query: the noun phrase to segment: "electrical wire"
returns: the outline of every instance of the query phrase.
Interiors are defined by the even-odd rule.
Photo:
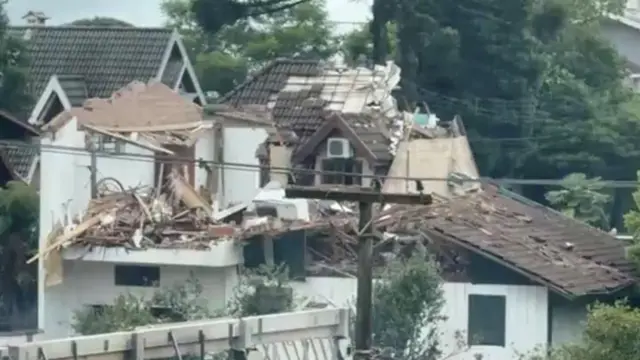
[[[357,176],[366,179],[414,181],[450,181],[450,178],[434,177],[409,177],[353,173],[342,171],[328,171],[312,169],[285,167],[275,167],[252,164],[228,162],[218,162],[209,160],[170,156],[160,159],[161,163],[179,165],[192,164],[239,171],[256,172],[264,169],[295,174],[318,175]],[[564,186],[563,179],[526,179],[481,177],[477,178],[462,179],[458,181],[477,183],[489,183],[501,185],[540,186]],[[23,148],[39,148],[41,152],[58,154],[91,156],[86,148],[55,145],[21,143],[13,141],[0,140],[0,147],[5,147],[18,149]],[[111,153],[97,150],[96,156],[104,158],[115,158],[146,162],[156,162],[158,159],[153,155],[130,153]],[[607,188],[630,188],[634,189],[640,187],[640,182],[636,181],[612,180],[603,180],[598,183]]]

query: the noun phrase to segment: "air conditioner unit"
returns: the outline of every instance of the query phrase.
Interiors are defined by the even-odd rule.
[[[353,155],[351,150],[351,146],[348,140],[344,138],[340,138],[334,137],[336,138],[331,138],[327,139],[327,158],[349,158]]]

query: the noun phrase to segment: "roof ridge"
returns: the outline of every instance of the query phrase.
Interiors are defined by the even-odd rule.
[[[37,26],[21,25],[12,25],[7,28],[12,29],[32,29],[39,30],[37,29],[53,30],[51,29],[60,30],[107,30],[130,31],[163,31],[172,32],[176,29],[165,27],[138,27],[116,26],[95,26],[81,25],[77,26],[73,25],[42,26],[42,25]]]

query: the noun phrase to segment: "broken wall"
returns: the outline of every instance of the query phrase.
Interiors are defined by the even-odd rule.
[[[416,139],[399,142],[396,155],[388,173],[388,177],[399,177],[445,179],[453,172],[458,172],[473,178],[479,178],[479,173],[466,136],[447,138],[423,139]],[[383,192],[406,193],[417,193],[415,181],[391,179],[385,181]],[[452,195],[447,181],[442,180],[438,181],[422,181],[425,193],[433,193],[447,198]]]

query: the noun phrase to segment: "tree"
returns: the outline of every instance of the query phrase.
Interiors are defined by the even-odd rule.
[[[373,295],[373,346],[378,349],[389,359],[428,360],[440,358],[441,352],[439,345],[437,326],[444,318],[440,315],[444,302],[443,292],[437,266],[421,252],[417,252],[407,259],[392,261],[383,271],[374,288]],[[422,332],[428,328],[426,335]]]
[[[254,0],[250,1],[230,0],[194,0],[191,5],[191,10],[194,14],[197,21],[201,27],[210,33],[216,33],[221,30],[224,26],[232,26],[238,21],[278,13],[292,8],[310,0]]]
[[[17,114],[22,114],[28,107],[32,105],[33,99],[29,93],[27,87],[27,76],[28,58],[21,38],[7,36],[7,29],[9,22],[4,6],[4,3],[0,3],[0,105],[0,109]]]
[[[76,20],[68,25],[75,26],[80,26],[103,27],[134,27],[134,25],[122,20],[117,19],[108,17],[103,17],[95,16],[97,17]]]
[[[629,360],[638,359],[640,352],[638,345],[640,338],[640,310],[623,302],[618,302],[612,305],[598,304],[589,307],[584,331],[580,340],[574,343],[562,346],[547,353],[529,354],[520,357],[535,360],[606,360],[610,359]]]
[[[632,236],[632,245],[627,250],[627,256],[635,262],[640,268],[640,187],[638,187],[635,192],[633,192],[632,196],[635,207],[626,214],[624,216],[624,225]],[[640,170],[637,174],[639,181],[640,179]]]
[[[332,34],[323,0],[310,0],[298,5],[282,9],[276,12],[253,17],[249,19],[243,18],[214,32],[199,25],[196,14],[191,7],[192,0],[165,0],[162,4],[163,11],[169,20],[167,24],[180,30],[183,36],[202,86],[205,91],[214,91],[220,94],[226,93],[245,80],[250,70],[256,69],[279,57],[299,57],[325,59],[336,52],[339,40]]]
[[[520,0],[510,2],[466,0],[455,2],[408,0],[401,1],[375,0],[373,8],[374,18],[370,26],[371,59],[379,62],[391,54],[388,45],[394,43],[387,24],[397,24],[395,59],[402,69],[402,89],[410,108],[418,101],[425,101],[442,118],[461,115],[472,143],[475,157],[482,175],[494,177],[537,178],[557,178],[576,172],[625,180],[632,178],[639,162],[639,146],[634,139],[640,135],[636,101],[623,83],[626,65],[608,41],[602,38],[599,26],[606,15],[621,13],[625,2],[621,0],[593,0],[579,3],[575,0],[556,0],[552,1]],[[545,189],[525,189],[525,194],[543,202]],[[616,194],[613,208],[619,208],[620,197]]]
[[[611,200],[611,196],[607,194],[603,193],[604,187],[599,177],[588,179],[585,174],[578,173],[574,173],[566,176],[562,181],[562,189],[548,192],[545,197],[553,207],[561,211],[568,216],[584,222],[593,226],[608,230],[609,224],[609,220],[606,212],[606,208],[609,204]]]
[[[0,305],[8,312],[25,312],[35,305],[37,297],[37,264],[26,265],[26,260],[37,252],[38,244],[39,198],[36,190],[26,184],[16,181],[10,181],[5,188],[0,188],[0,273]]]

